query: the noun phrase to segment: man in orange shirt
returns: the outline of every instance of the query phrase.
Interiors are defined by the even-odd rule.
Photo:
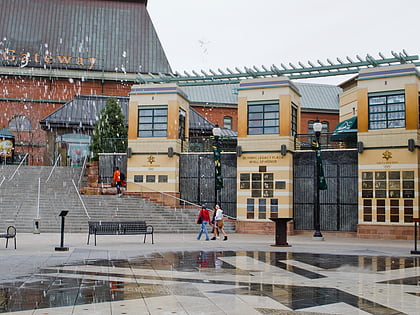
[[[113,176],[113,182],[115,185],[117,189],[117,193],[120,198],[121,194],[121,173],[118,167],[116,167]]]

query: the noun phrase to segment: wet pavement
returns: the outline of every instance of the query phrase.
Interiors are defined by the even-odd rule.
[[[148,240],[144,244],[142,236],[98,236],[97,246],[86,244],[87,234],[67,234],[64,243],[69,247],[69,252],[58,252],[54,250],[60,241],[60,234],[40,234],[17,234],[17,249],[0,247],[0,313],[27,314],[287,314],[291,313],[360,314],[420,314],[420,255],[410,255],[414,241],[372,240],[327,236],[323,242],[313,241],[310,235],[290,236],[289,241],[290,247],[273,247],[274,240],[272,236],[235,234],[229,235],[229,241],[197,241],[194,234],[156,234],[154,245]]]

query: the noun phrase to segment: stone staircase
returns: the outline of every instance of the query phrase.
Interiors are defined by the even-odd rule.
[[[120,198],[115,195],[78,195],[76,188],[80,179],[81,167],[58,167],[54,168],[45,166],[38,167],[30,166],[21,166],[17,171],[17,166],[1,165],[0,170],[0,231],[5,230],[8,225],[15,225],[18,232],[34,232],[34,219],[39,220],[39,232],[60,232],[61,224],[60,212],[64,210],[69,211],[65,219],[65,232],[75,232],[87,233],[87,221],[92,220],[112,221],[125,220],[143,220],[152,225],[157,233],[198,233],[199,228],[195,222],[199,209],[166,207],[145,199],[132,196],[124,196]],[[233,223],[227,223],[226,229],[229,234],[235,230]]]

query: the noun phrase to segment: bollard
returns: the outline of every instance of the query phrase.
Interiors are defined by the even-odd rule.
[[[40,220],[39,218],[35,218],[34,220],[33,218],[33,234],[40,234]]]
[[[55,249],[55,251],[68,251],[69,249],[69,248],[64,246],[64,231],[65,221],[65,217],[68,213],[68,211],[61,211],[59,215],[61,218],[61,237],[60,246],[56,246]]]

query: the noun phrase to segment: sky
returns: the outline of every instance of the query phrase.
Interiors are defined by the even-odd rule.
[[[404,48],[409,55],[420,55],[420,29],[419,24],[420,0],[293,0],[289,1],[277,0],[148,0],[148,10],[173,71],[181,72],[195,70],[223,70],[256,66],[260,69],[262,64],[268,68],[273,64],[280,67],[281,62],[287,66],[290,62],[297,66],[299,61],[306,65],[309,60],[315,64],[318,59],[325,64],[328,57],[332,62],[339,58],[344,60],[347,56],[356,61],[356,54],[363,58],[368,54],[376,58],[382,53],[386,57],[391,57],[391,51],[402,52]],[[328,83],[339,83],[347,79],[343,76],[334,78],[309,80],[313,82]]]

